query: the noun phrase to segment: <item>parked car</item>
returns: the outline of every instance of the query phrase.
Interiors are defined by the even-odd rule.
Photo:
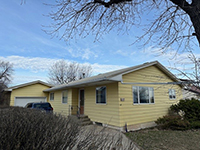
[[[53,112],[53,108],[50,103],[46,102],[35,102],[37,103],[33,102],[35,103],[30,103],[26,104],[25,108],[29,108],[43,110],[47,112]]]

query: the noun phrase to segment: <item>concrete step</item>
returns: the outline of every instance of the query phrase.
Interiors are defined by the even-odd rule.
[[[89,116],[84,115],[80,115],[79,120],[81,121],[81,125],[84,126],[93,124],[91,120],[89,120],[91,119],[87,117]]]

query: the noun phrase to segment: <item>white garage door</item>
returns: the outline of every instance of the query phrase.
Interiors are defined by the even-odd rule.
[[[32,102],[45,102],[46,101],[46,97],[15,97],[15,106],[19,106],[24,107],[27,103]]]

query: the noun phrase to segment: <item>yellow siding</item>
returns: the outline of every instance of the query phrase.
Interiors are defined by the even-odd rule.
[[[43,92],[43,90],[48,89],[46,88],[50,88],[49,87],[38,83],[36,84],[30,85],[16,89],[12,90],[11,95],[10,105],[13,106],[14,106],[14,103],[15,97],[47,97],[47,101],[48,99],[48,94]]]
[[[72,115],[76,115],[77,113],[78,107],[79,97],[78,99],[79,94],[79,90],[77,89],[72,89],[72,109],[71,113]]]
[[[53,94],[54,92],[54,99],[53,101],[49,101],[51,104],[54,110],[54,112],[60,114],[64,116],[69,116],[67,115],[71,114],[72,97],[72,92],[73,90],[71,89],[66,90],[69,91],[68,92],[68,98],[67,103],[62,103],[62,92],[65,91],[65,90],[52,92]]]
[[[119,110],[118,85],[117,83],[111,83],[113,84],[100,85],[96,86],[88,87],[85,88],[85,106],[84,111],[85,109],[85,114],[88,115],[91,120],[95,122],[99,122],[105,124],[107,124],[115,126],[119,126]],[[106,104],[96,104],[96,87],[100,87],[98,86],[106,86]]]
[[[119,89],[119,98],[125,98],[125,101],[121,102],[120,103],[120,127],[124,126],[126,122],[128,126],[129,125],[132,125],[150,122],[154,121],[159,117],[161,117],[167,113],[168,109],[173,103],[177,103],[182,97],[181,87],[177,85],[154,85],[134,85],[135,86],[140,86],[153,87],[154,89],[154,104],[133,104],[133,100],[132,87],[133,85],[128,84],[121,84],[119,81],[118,85]],[[140,83],[149,82],[173,82],[172,80],[156,67],[152,66],[147,68],[123,75],[123,82],[136,82]],[[174,100],[170,100],[169,97],[168,91],[170,88],[175,89],[176,93],[176,99]]]

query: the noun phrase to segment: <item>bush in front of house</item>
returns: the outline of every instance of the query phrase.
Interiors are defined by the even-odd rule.
[[[0,149],[11,149],[20,150],[24,149],[41,150],[50,150],[48,149],[54,150],[70,148],[70,145],[76,144],[72,142],[79,132],[79,127],[76,119],[70,118],[65,118],[61,116],[57,115],[49,114],[37,110],[15,107],[11,107],[4,109],[0,109],[0,145]]]
[[[168,115],[161,117],[163,118],[158,118],[156,122],[158,124],[158,128],[165,129],[180,130],[185,130],[190,128],[190,123],[186,120],[182,119],[182,117],[178,115],[174,115],[170,114]]]
[[[111,131],[105,128],[97,126],[92,126],[80,127],[79,125],[80,123],[76,116],[71,116],[67,118],[57,115],[49,113],[42,112],[34,109],[30,109],[17,107],[10,107],[6,108],[0,108],[0,150],[80,150],[92,150],[101,149],[112,150],[129,149],[133,150],[138,148],[133,142],[128,139],[126,139],[122,133],[115,131]]]
[[[175,104],[170,107],[168,115],[165,116],[161,118],[157,119],[156,123],[157,123],[160,128],[178,130],[184,130],[189,129],[200,128],[200,101],[196,99],[192,98],[193,99],[180,100],[179,103]]]

